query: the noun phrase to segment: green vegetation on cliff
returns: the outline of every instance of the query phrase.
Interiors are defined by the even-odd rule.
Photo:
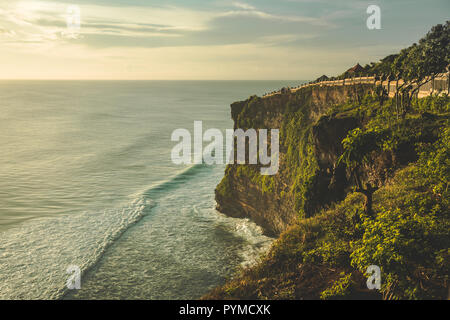
[[[210,293],[206,298],[227,299],[329,299],[361,298],[388,299],[446,299],[449,293],[450,239],[449,179],[450,175],[450,96],[442,93],[419,99],[415,96],[412,84],[423,83],[449,66],[449,23],[435,27],[421,42],[364,69],[380,73],[382,77],[402,76],[406,81],[404,97],[389,98],[382,87],[359,85],[339,88],[307,88],[299,91],[265,99],[254,97],[232,106],[232,114],[237,128],[280,128],[280,171],[275,177],[263,177],[256,166],[228,166],[224,178],[215,191],[218,205],[227,212],[243,210],[242,216],[249,216],[264,227],[283,231],[270,250],[257,265],[241,271],[236,277]],[[366,270],[371,265],[380,266],[382,281],[381,290],[368,290],[366,284]]]
[[[295,204],[294,209],[303,217],[307,216],[306,209],[308,206],[308,200],[311,199],[310,193],[314,190],[313,188],[318,169],[317,161],[314,155],[314,151],[312,141],[312,124],[308,124],[306,120],[308,116],[304,107],[297,111],[288,111],[280,128],[280,138],[286,151],[285,162],[286,167],[294,169],[288,171],[288,178],[290,182],[290,186],[289,191],[295,200]]]
[[[406,152],[402,147],[411,143],[415,144],[416,156],[409,164],[398,170],[374,193],[373,206],[373,216],[366,215],[364,208],[364,198],[361,193],[350,192],[344,200],[308,219],[301,219],[281,235],[268,254],[264,256],[259,264],[246,270],[222,287],[210,293],[209,298],[232,299],[321,299],[368,298],[402,299],[447,298],[450,251],[449,183],[450,173],[450,132],[448,121],[450,98],[434,97],[420,102],[417,108],[439,104],[445,107],[445,113],[414,113],[402,120],[391,119],[391,129],[381,121],[385,116],[382,109],[376,110],[364,109],[372,117],[361,127],[348,135],[367,135],[376,140],[377,149],[363,150],[363,155],[396,149]],[[382,288],[379,294],[366,289],[364,273],[369,265],[379,265],[382,272]],[[343,111],[349,112],[348,106],[342,106]],[[374,103],[373,108],[381,108]]]

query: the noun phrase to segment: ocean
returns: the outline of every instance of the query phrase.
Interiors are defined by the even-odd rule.
[[[174,165],[171,160],[171,151],[175,143],[170,140],[173,130],[184,127],[193,133],[194,120],[202,120],[204,128],[232,129],[229,104],[255,94],[260,95],[288,85],[295,86],[303,81],[0,81],[0,299],[196,299],[222,283],[239,268],[255,262],[274,240],[264,236],[261,229],[249,220],[230,218],[215,210],[214,189],[223,176],[225,165]],[[71,274],[66,271],[69,266],[75,266],[81,270],[81,289],[68,289],[66,283]]]

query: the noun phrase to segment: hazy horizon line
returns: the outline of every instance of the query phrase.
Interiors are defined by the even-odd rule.
[[[312,81],[305,79],[63,79],[48,79],[26,78],[10,78],[12,79],[4,78],[0,78],[0,81]]]

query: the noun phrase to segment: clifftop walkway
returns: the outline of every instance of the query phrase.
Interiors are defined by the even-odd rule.
[[[349,78],[342,80],[332,80],[306,83],[296,87],[291,87],[283,88],[277,91],[265,94],[262,98],[265,98],[281,94],[290,93],[288,92],[294,93],[305,88],[312,87],[330,87],[347,86],[367,84],[375,86],[382,85],[387,92],[389,97],[394,97],[398,87],[402,85],[405,81],[401,80],[382,81],[378,80],[374,77],[356,77],[354,78]],[[450,82],[449,73],[442,73],[435,77],[434,79],[420,87],[417,93],[417,97],[420,98],[435,94],[449,93]]]

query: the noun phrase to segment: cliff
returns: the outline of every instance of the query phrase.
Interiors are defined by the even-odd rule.
[[[249,217],[264,228],[265,232],[278,237],[270,250],[258,264],[244,270],[205,297],[216,299],[447,299],[449,294],[450,254],[450,99],[447,84],[436,91],[428,91],[429,96],[421,99],[420,88],[431,83],[436,76],[448,70],[450,63],[450,22],[436,26],[418,43],[376,63],[358,68],[358,72],[370,76],[356,81],[336,80],[302,86],[296,90],[282,90],[261,98],[254,96],[231,105],[231,114],[237,129],[280,129],[279,172],[272,176],[261,176],[258,165],[229,165],[216,191],[217,209],[235,217]],[[368,267],[379,267],[381,279],[378,290],[369,290],[366,281]],[[397,76],[395,92],[390,92],[389,82]]]
[[[361,125],[364,119],[359,109],[338,113],[336,107],[345,105],[349,108],[368,97],[376,96],[374,85],[364,85],[333,87],[310,87],[294,92],[262,98],[254,96],[245,101],[233,103],[231,107],[231,114],[236,128],[248,129],[273,128],[280,129],[280,150],[279,155],[280,167],[277,175],[264,177],[259,175],[257,165],[229,165],[226,170],[226,174],[216,190],[217,209],[233,217],[248,217],[263,227],[266,233],[273,236],[279,235],[299,217],[310,217],[317,211],[333,202],[343,199],[351,185],[346,177],[344,165],[337,165],[337,161],[342,152],[342,141],[349,131]],[[386,176],[377,176],[377,184],[382,183]],[[392,163],[379,163],[382,167],[390,166]],[[388,168],[379,168],[379,172],[385,172]],[[385,161],[393,161],[387,154]]]
[[[396,113],[396,101],[379,95],[373,86],[364,85],[356,88],[308,88],[304,90],[265,98],[252,97],[245,101],[234,103],[231,108],[236,128],[280,128],[280,170],[275,176],[260,176],[257,165],[229,165],[221,182],[216,189],[217,206],[220,211],[235,217],[249,217],[263,227],[268,234],[279,236],[270,251],[257,265],[245,270],[205,297],[215,299],[338,299],[447,298],[450,254],[449,187],[450,130],[448,125],[450,105],[450,99],[447,95],[417,99],[407,115],[400,117]],[[380,291],[367,290],[365,270],[371,264],[380,265],[385,280]],[[367,213],[367,200],[358,187],[355,176],[359,177],[361,186],[370,184],[374,189],[371,213]],[[357,166],[350,167],[352,162],[344,159],[356,159]],[[350,149],[352,157],[345,158]]]

